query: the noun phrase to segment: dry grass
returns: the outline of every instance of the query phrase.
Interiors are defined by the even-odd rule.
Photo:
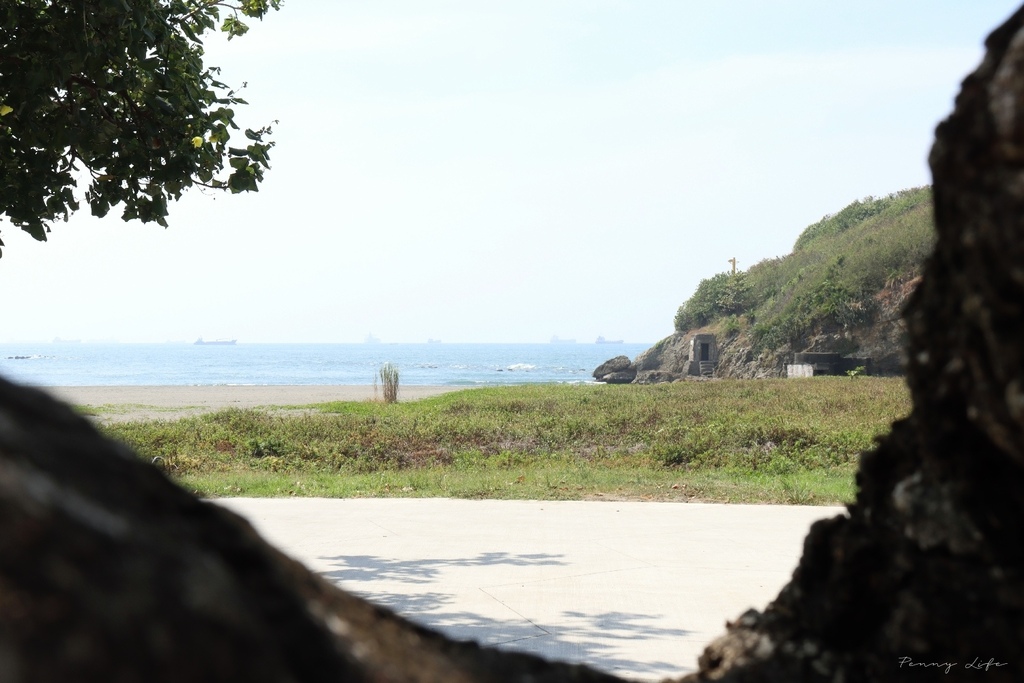
[[[173,476],[209,481],[198,488],[210,494],[240,477],[249,495],[449,495],[468,497],[679,497],[681,484],[702,499],[829,502],[851,494],[858,455],[910,409],[908,394],[902,380],[865,377],[797,380],[743,380],[646,386],[536,385],[467,390],[409,403],[345,402],[319,405],[306,414],[283,415],[261,410],[229,410],[173,421],[149,421],[109,425],[105,431],[129,444],[147,460],[160,456]],[[304,489],[287,488],[294,481],[319,482]]]

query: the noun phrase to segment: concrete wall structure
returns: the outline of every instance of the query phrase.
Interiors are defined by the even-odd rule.
[[[716,337],[712,334],[696,334],[690,339],[689,364],[687,374],[695,376],[712,376],[719,360],[719,354]]]
[[[793,365],[800,366],[811,366],[813,370],[812,376],[827,375],[843,375],[850,371],[863,367],[863,374],[871,374],[872,358],[850,356],[844,357],[837,353],[819,352],[802,352],[794,354]],[[792,375],[788,373],[789,365],[786,372],[788,377],[806,375]]]
[[[805,377],[814,377],[814,366],[807,364],[786,364],[786,378]]]

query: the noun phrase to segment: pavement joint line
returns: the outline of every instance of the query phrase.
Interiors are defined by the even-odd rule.
[[[526,636],[518,638],[514,638],[509,640],[495,641],[491,644],[496,646],[512,644],[513,643],[518,643],[531,640],[536,640],[551,637],[552,633],[546,632],[544,633],[530,636]]]
[[[379,523],[373,520],[366,520],[371,524],[395,536],[401,537],[402,534],[395,532],[391,530]]]
[[[531,625],[543,632],[543,634],[549,636],[553,634],[549,631],[507,604],[490,593],[484,588],[478,587],[479,590],[496,602],[517,615]],[[528,639],[527,637],[520,640]]]
[[[483,587],[479,587],[481,590],[495,588],[500,588],[517,585],[521,586],[532,585],[548,582],[588,577],[606,574],[653,569],[659,568],[652,565],[645,565],[636,567],[629,567],[597,571],[578,574],[570,574],[540,579],[528,580],[521,580],[499,584],[489,584]]]
[[[650,567],[657,567],[656,563],[649,562],[640,558],[634,557],[632,555],[610,547],[599,541],[595,541],[595,546],[603,548],[609,552],[617,554]]]

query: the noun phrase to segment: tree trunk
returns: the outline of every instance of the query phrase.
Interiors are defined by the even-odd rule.
[[[748,611],[702,654],[699,671],[683,681],[903,681],[917,673],[943,680],[1024,681],[1024,27],[1023,10],[989,37],[987,58],[965,82],[953,116],[939,127],[932,157],[938,244],[906,313],[910,338],[908,377],[914,410],[861,462],[858,497],[848,514],[813,526],[793,580],[764,612]],[[40,393],[0,381],[0,681],[19,683],[82,681],[467,681],[616,681],[590,669],[450,641],[333,587],[267,545],[237,516],[191,497],[122,447],[100,437],[85,420]]]
[[[700,658],[700,670],[683,681],[904,681],[913,673],[934,680],[1024,681],[1024,9],[989,36],[985,61],[964,83],[953,114],[938,127],[931,156],[938,241],[919,287],[904,312],[910,335],[907,373],[914,409],[873,451],[864,455],[858,475],[860,490],[847,515],[815,524],[806,540],[803,556],[790,584],[763,613],[751,611],[739,618]]]

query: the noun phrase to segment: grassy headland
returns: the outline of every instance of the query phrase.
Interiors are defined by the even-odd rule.
[[[300,414],[269,409],[229,410],[171,421],[157,420],[111,424],[102,429],[135,449],[146,461],[155,459],[183,485],[204,495],[286,496],[440,496],[478,498],[557,499],[607,498],[827,504],[851,501],[857,456],[910,409],[908,396],[902,380],[862,377],[680,383],[648,386],[536,385],[468,390],[408,403],[342,402],[317,405]]]
[[[850,329],[870,325],[893,314],[884,309],[883,293],[911,282],[921,273],[922,266],[935,241],[930,187],[903,190],[887,196],[857,201],[805,229],[797,239],[792,253],[784,257],[764,260],[737,274],[721,273],[702,281],[693,295],[679,308],[674,322],[677,332],[708,326],[726,335],[748,334],[754,351],[778,348],[789,343],[797,350],[805,348],[807,338],[824,330]],[[845,353],[857,351],[855,343],[850,349],[833,349]]]

